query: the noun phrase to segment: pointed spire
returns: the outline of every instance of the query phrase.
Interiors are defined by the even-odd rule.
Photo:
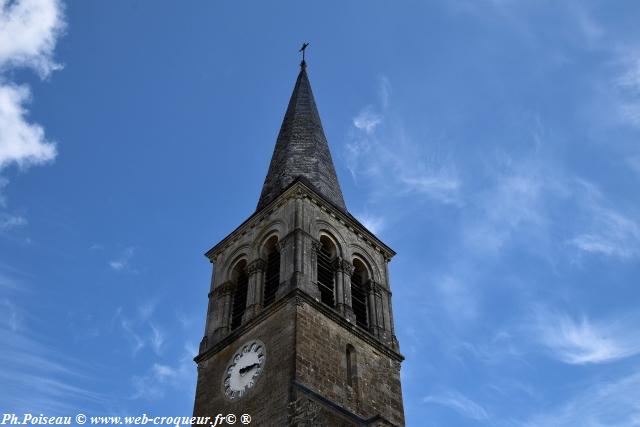
[[[300,178],[312,186],[315,191],[342,210],[346,211],[345,205],[325,135],[322,126],[306,71],[306,63],[303,59],[301,67],[276,143],[269,168],[257,207],[257,211],[273,200],[295,180]]]

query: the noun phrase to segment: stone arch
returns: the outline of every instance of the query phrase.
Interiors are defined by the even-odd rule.
[[[370,279],[378,283],[383,284],[382,276],[378,265],[374,259],[370,255],[366,249],[359,245],[355,243],[350,245],[350,249],[352,254],[352,259],[360,259],[368,268],[371,275]]]
[[[355,315],[356,325],[368,330],[369,328],[369,320],[368,318],[370,310],[367,294],[367,282],[372,279],[370,269],[362,259],[362,258],[356,256],[353,260],[353,271],[350,277],[350,291],[351,299],[350,304]]]
[[[233,263],[231,268],[229,272],[229,280],[233,281],[237,280],[240,271],[246,271],[247,269],[248,264],[247,257],[245,256],[241,256],[241,257],[237,259],[237,261]]]
[[[316,267],[316,281],[320,295],[320,301],[325,304],[333,308],[336,308],[336,287],[337,279],[336,262],[339,262],[340,253],[340,249],[335,239],[328,233],[321,231],[319,238],[319,246],[315,255]]]
[[[345,258],[346,250],[348,245],[344,237],[341,232],[328,222],[323,220],[318,220],[315,222],[317,229],[317,238],[320,239],[324,235],[325,235],[332,239],[338,250],[337,256]]]
[[[225,257],[225,262],[221,269],[223,273],[223,282],[229,281],[231,278],[231,274],[236,264],[243,259],[248,263],[249,261],[250,246],[247,244],[243,244],[237,248],[227,257]]]
[[[286,224],[280,219],[276,219],[265,226],[262,229],[257,235],[255,239],[255,244],[253,248],[253,253],[254,257],[259,258],[264,258],[263,250],[265,243],[275,235],[278,241],[282,240],[285,235],[286,228]]]
[[[229,273],[229,279],[234,285],[231,318],[231,330],[235,329],[241,325],[247,305],[248,285],[248,263],[246,257],[241,257],[233,264]]]
[[[373,277],[372,270],[367,261],[357,253],[353,255],[352,264],[354,268],[354,272],[359,272],[362,278],[365,284],[368,280],[374,280]]]

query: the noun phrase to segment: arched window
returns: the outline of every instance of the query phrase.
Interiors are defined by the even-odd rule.
[[[235,291],[233,301],[231,324],[231,330],[235,329],[241,325],[243,316],[246,308],[248,284],[247,264],[245,260],[238,262],[232,273],[232,280],[235,284]]]
[[[269,239],[265,245],[266,259],[266,267],[264,281],[263,307],[266,307],[275,301],[276,294],[280,283],[280,254],[277,247],[278,237],[274,236]]]
[[[346,363],[347,373],[346,371],[347,379],[347,384],[354,388],[357,386],[357,361],[355,348],[351,344],[347,344],[346,349]]]
[[[317,284],[320,292],[321,302],[331,307],[335,307],[334,276],[333,260],[336,255],[336,251],[335,247],[329,238],[323,235],[320,240],[321,246],[317,254]]]
[[[367,302],[366,293],[364,285],[368,279],[368,273],[364,264],[360,261],[356,259],[353,263],[354,267],[354,271],[351,277],[351,296],[352,300],[351,303],[356,319],[356,324],[364,329],[368,329],[367,306]]]

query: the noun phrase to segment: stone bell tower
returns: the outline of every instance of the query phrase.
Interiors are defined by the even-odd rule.
[[[403,360],[394,331],[388,263],[395,253],[349,213],[346,207],[303,61],[279,133],[269,168],[255,212],[206,254],[214,266],[204,335],[196,359],[198,375],[193,415],[250,414],[254,426],[403,426],[404,418],[399,367]]]

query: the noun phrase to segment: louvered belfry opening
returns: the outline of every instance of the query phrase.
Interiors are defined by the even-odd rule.
[[[266,307],[275,301],[276,293],[278,289],[280,281],[280,253],[274,247],[268,255],[265,275],[263,307]]]
[[[246,262],[243,262],[238,265],[235,270],[235,277],[236,287],[233,300],[233,306],[231,324],[231,330],[235,329],[241,325],[246,306],[248,286],[248,275],[246,269]]]
[[[331,307],[335,307],[334,284],[334,279],[333,258],[331,249],[326,240],[322,239],[322,244],[320,249],[317,254],[317,282],[320,293],[321,302]]]
[[[353,274],[351,277],[351,286],[352,308],[355,314],[356,320],[356,324],[364,329],[368,329],[367,311],[366,294],[364,285],[364,281],[366,276],[366,271],[363,267],[362,264],[356,261],[354,264],[355,269]]]

